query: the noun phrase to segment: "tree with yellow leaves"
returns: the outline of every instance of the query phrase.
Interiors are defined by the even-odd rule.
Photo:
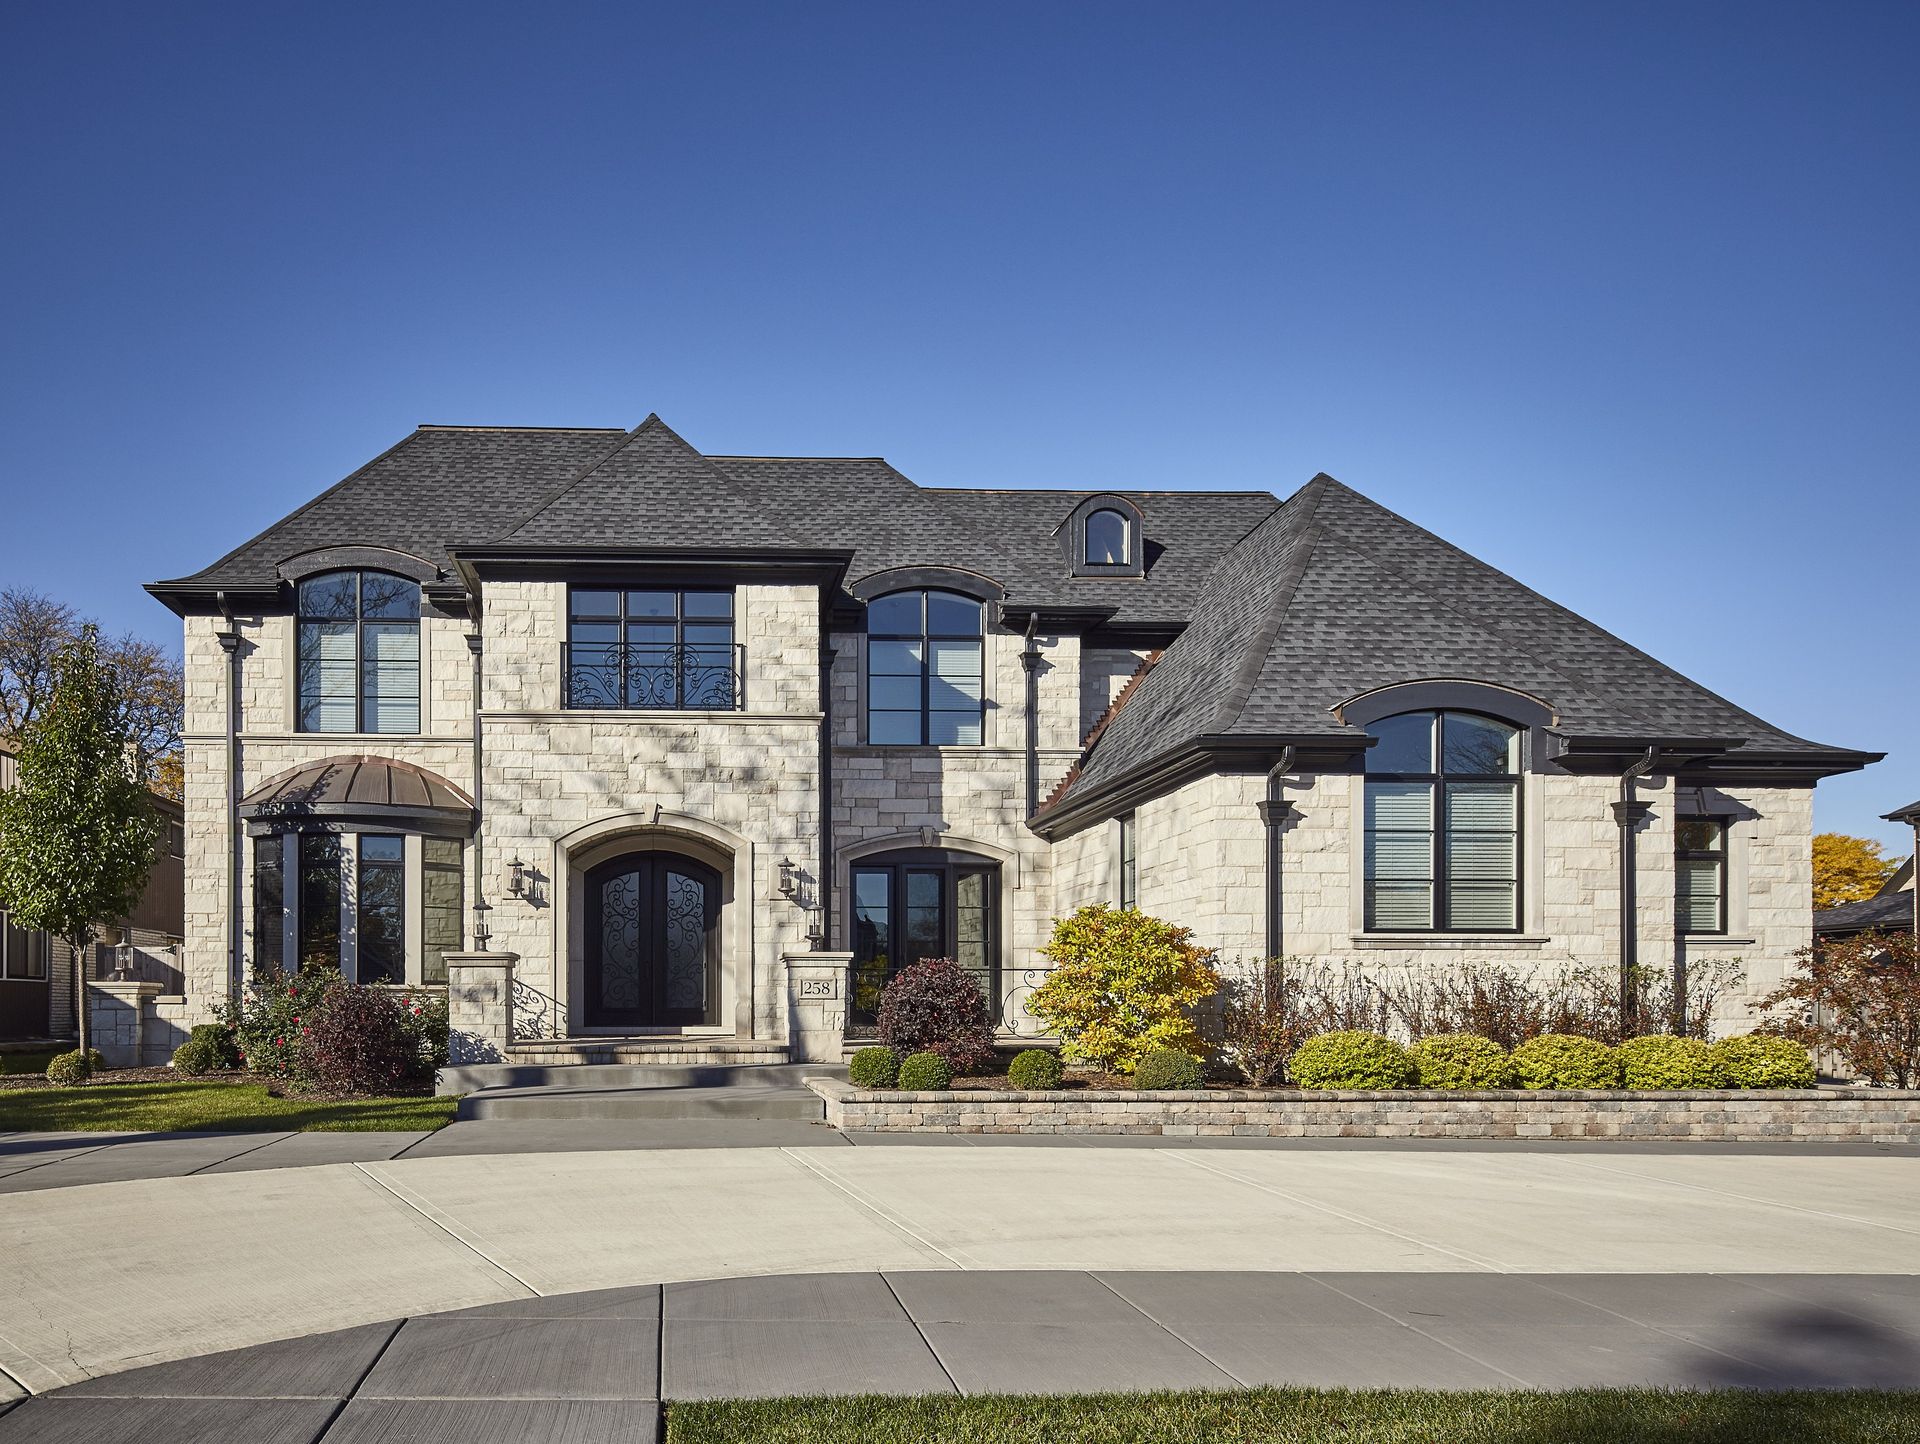
[[[1884,855],[1884,847],[1879,841],[1838,833],[1823,833],[1815,836],[1812,843],[1813,903],[1814,910],[1823,910],[1874,896],[1892,874],[1898,864]]]

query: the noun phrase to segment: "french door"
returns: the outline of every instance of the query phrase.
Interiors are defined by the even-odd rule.
[[[626,855],[594,868],[586,878],[585,1024],[595,1028],[711,1025],[718,1020],[720,876],[705,865],[677,854],[651,852]]]

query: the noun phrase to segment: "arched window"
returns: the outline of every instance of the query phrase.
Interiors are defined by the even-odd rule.
[[[867,737],[873,745],[980,745],[983,740],[984,690],[983,602],[954,592],[930,589],[896,592],[870,600],[867,612]]]
[[[881,989],[903,968],[931,958],[951,958],[976,978],[995,1019],[1000,1009],[998,919],[999,864],[972,853],[931,849],[889,852],[858,860],[850,866],[851,945],[854,955],[850,1019],[857,1024],[874,1023]]]
[[[297,634],[298,709],[297,730],[309,732],[416,733],[420,730],[420,586],[410,579],[379,571],[340,571],[309,577],[299,582]]]
[[[1365,920],[1369,931],[1516,931],[1519,917],[1519,808],[1520,728],[1476,713],[1420,710],[1379,719],[1366,727],[1376,741],[1366,754],[1365,813]]]
[[[1133,559],[1128,518],[1118,511],[1104,507],[1089,514],[1085,522],[1085,561],[1090,566],[1121,566],[1129,564]]]

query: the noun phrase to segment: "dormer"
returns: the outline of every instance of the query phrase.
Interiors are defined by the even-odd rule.
[[[1054,532],[1068,560],[1073,577],[1113,577],[1138,578],[1144,575],[1145,540],[1142,513],[1132,501],[1115,493],[1098,493],[1082,500]]]

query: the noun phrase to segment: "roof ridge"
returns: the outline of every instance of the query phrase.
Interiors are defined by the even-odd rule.
[[[1216,708],[1214,732],[1230,731],[1243,714],[1309,563],[1324,534],[1315,524],[1320,501],[1332,479],[1321,472],[1276,511],[1253,528],[1223,556],[1216,568],[1216,577],[1254,534],[1299,503],[1306,509],[1299,522],[1297,556],[1290,558],[1284,571],[1277,577],[1268,608],[1252,641],[1239,658],[1233,683]]]
[[[623,436],[619,443],[596,458],[564,483],[550,491],[495,540],[509,541],[547,509],[563,498],[638,439],[643,433],[653,430],[663,432],[708,466],[716,476],[725,479],[724,473],[707,458],[663,421],[656,412],[649,412],[646,418]]]
[[[625,434],[627,429],[620,427],[610,427],[468,423],[417,423],[415,431],[503,431],[536,432],[615,433]]]

